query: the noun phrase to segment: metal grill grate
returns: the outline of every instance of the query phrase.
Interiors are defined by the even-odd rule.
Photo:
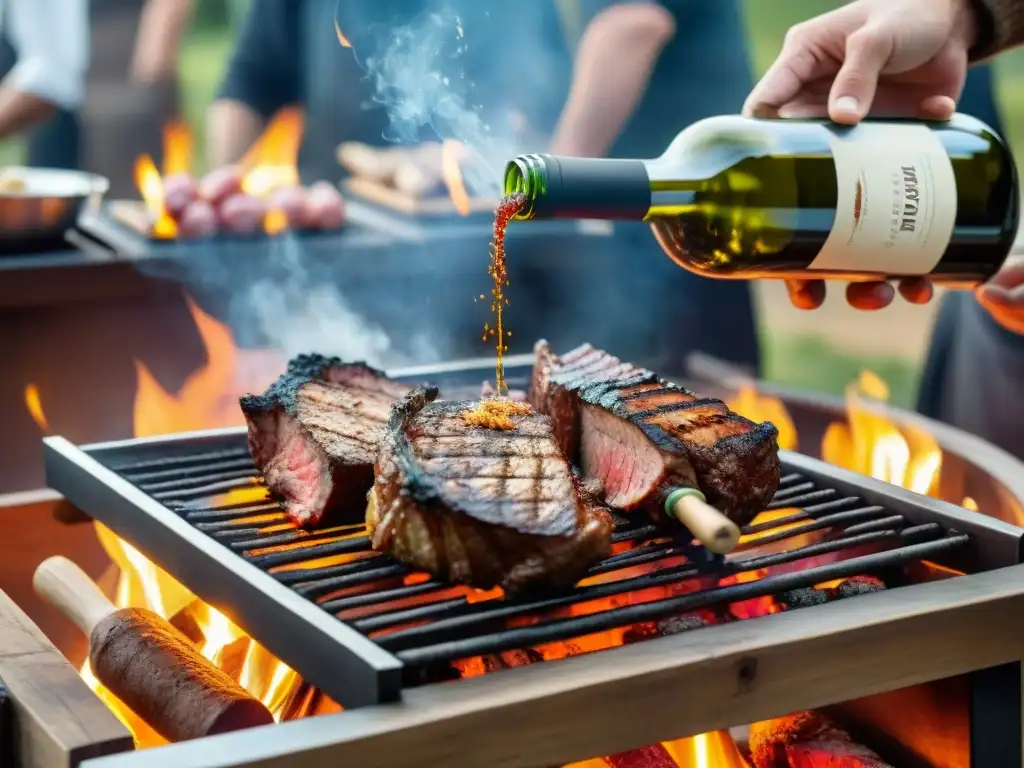
[[[986,562],[985,568],[1017,562],[1020,532],[1002,531],[994,521],[966,516],[962,510],[838,470],[802,456],[783,453],[784,479],[768,510],[793,510],[743,530],[751,540],[723,560],[682,542],[663,539],[645,521],[616,516],[616,553],[593,568],[581,587],[544,598],[471,597],[468,590],[439,582],[372,551],[361,525],[306,532],[295,528],[261,485],[247,451],[244,429],[76,448],[61,438],[46,439],[49,485],[139,548],[199,596],[221,609],[309,682],[348,707],[399,698],[401,687],[429,678],[455,660],[571,640],[586,635],[883,570],[921,560]],[[776,568],[764,577],[743,582],[741,574]],[[727,585],[719,583],[726,576],[741,576]],[[575,615],[574,606],[591,606]]]

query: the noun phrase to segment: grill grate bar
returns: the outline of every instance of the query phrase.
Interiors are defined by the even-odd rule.
[[[259,478],[248,476],[213,482],[205,485],[183,490],[158,491],[150,493],[152,497],[170,506],[177,504],[184,504],[189,501],[245,488],[259,487]]]
[[[466,632],[479,632],[482,624],[488,625],[513,618],[634,591],[681,582],[701,575],[700,569],[689,563],[622,580],[581,587],[568,594],[530,600],[507,599],[499,603],[484,601],[472,604],[459,617],[394,632],[375,639],[388,650],[396,651],[439,639],[447,640]],[[913,541],[923,533],[908,529],[902,532],[893,530],[862,534],[809,545],[792,550],[742,559],[729,557],[714,576],[723,577],[792,563],[809,558],[830,554],[871,544]],[[367,619],[353,623],[360,631],[369,632],[395,625],[395,615],[384,619]],[[821,565],[799,571],[808,579],[806,587],[829,579],[819,576]],[[892,549],[885,552],[891,554],[902,550]]]
[[[235,448],[203,452],[197,452],[176,456],[165,456],[122,464],[113,463],[108,466],[113,471],[128,477],[135,472],[154,470],[163,468],[197,466],[208,466],[213,463],[238,459],[248,459],[251,467],[252,461],[247,447]]]
[[[514,628],[458,640],[445,641],[430,645],[396,650],[396,656],[409,666],[422,666],[515,649],[528,648],[647,621],[656,621],[708,606],[742,601],[806,587],[822,582],[849,577],[935,556],[964,547],[970,542],[967,534],[954,534],[944,538],[853,558],[803,571],[774,575],[757,580],[642,604],[613,608],[603,612],[564,619],[558,619],[531,626]],[[379,644],[394,651],[394,634],[377,638]]]
[[[813,490],[790,497],[785,497],[780,500],[776,496],[765,509],[768,511],[772,511],[789,507],[806,507],[809,502],[819,502],[833,496],[837,495],[838,491],[828,488],[823,489]]]
[[[377,604],[381,605],[382,610],[387,610],[392,600],[400,600],[415,597],[435,591],[440,591],[452,588],[430,579],[430,581],[391,589],[387,589],[338,598],[321,603],[320,607],[340,618],[343,613],[350,610]]]
[[[151,471],[125,473],[125,476],[133,482],[139,484],[168,479],[177,478],[184,480],[199,477],[206,477],[230,471],[243,472],[247,475],[254,474],[255,468],[250,457],[241,458],[210,463],[210,464]]]
[[[146,482],[133,479],[136,484],[143,490],[153,495],[177,490],[178,491],[189,492],[199,489],[205,489],[227,483],[240,484],[250,484],[254,485],[259,483],[259,477],[253,475],[251,471],[240,474],[234,471],[216,472],[168,480],[161,480],[153,482]]]
[[[289,519],[277,503],[273,502],[254,504],[250,502],[243,504],[239,504],[220,509],[213,509],[206,507],[192,509],[185,511],[183,515],[187,521],[195,523],[200,522],[226,522],[233,521],[238,526],[240,520],[247,517],[271,513],[278,513],[283,520]]]
[[[874,506],[859,509],[836,513],[812,519],[808,522],[761,536],[749,543],[756,546],[772,543],[805,534],[840,526],[849,523],[857,523],[870,521],[886,513],[881,507]],[[906,521],[901,516],[895,516],[895,524],[897,528]],[[855,499],[851,501],[860,501]]]
[[[343,575],[306,584],[299,584],[293,587],[296,592],[311,599],[348,588],[368,584],[388,578],[405,576],[413,572],[408,567],[384,558],[373,558],[376,567],[365,568]]]
[[[277,566],[295,564],[310,560],[345,554],[349,554],[367,550],[369,546],[369,540],[367,536],[351,536],[327,543],[315,544],[305,548],[297,548],[260,554],[254,554],[250,552],[243,552],[242,556],[255,565],[264,569],[269,569]]]

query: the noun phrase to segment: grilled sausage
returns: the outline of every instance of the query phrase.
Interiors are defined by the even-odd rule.
[[[189,203],[183,210],[178,219],[179,228],[181,236],[186,238],[209,237],[217,233],[219,224],[217,212],[209,202],[198,198]]]
[[[274,189],[267,198],[266,207],[268,211],[278,211],[284,214],[290,228],[304,228],[311,225],[307,222],[307,193],[298,185],[290,185]]]
[[[261,228],[266,210],[266,203],[260,198],[242,194],[234,194],[223,201],[218,208],[218,217],[221,224],[227,231],[239,234],[252,234]]]
[[[237,166],[230,165],[215,169],[207,173],[199,182],[199,196],[216,206],[218,206],[229,197],[241,192],[242,173]]]
[[[169,214],[176,219],[181,217],[189,205],[198,198],[198,184],[191,174],[184,172],[169,175],[163,179],[164,197],[164,205]]]
[[[305,214],[305,219],[307,226],[320,230],[328,231],[342,227],[345,221],[345,207],[343,198],[337,188],[328,182],[317,182],[310,187],[306,195]]]

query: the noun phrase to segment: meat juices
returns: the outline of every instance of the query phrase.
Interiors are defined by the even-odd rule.
[[[515,417],[515,430],[499,432],[467,424],[462,414],[476,403],[438,400],[436,387],[414,389],[392,408],[381,445],[366,517],[373,546],[400,561],[444,579],[485,589],[500,585],[509,594],[572,587],[591,566],[611,552],[612,517],[585,494],[555,442],[549,419],[532,411]]]
[[[775,425],[767,422],[757,424],[730,411],[721,400],[706,398],[585,344],[559,358],[542,339],[535,346],[535,363],[529,399],[534,408],[552,418],[558,443],[565,455],[576,459],[585,476],[601,481],[605,503],[622,510],[643,510],[655,519],[663,519],[665,498],[676,488],[698,488],[712,505],[742,527],[768,504],[777,489],[781,474]]]
[[[314,526],[326,519],[354,523],[362,518],[367,493],[373,484],[373,468],[378,444],[392,404],[411,389],[360,363],[347,363],[317,355],[302,355],[290,361],[287,371],[260,396],[248,395],[239,401],[248,425],[248,447],[271,492],[282,501],[286,512],[298,526]]]

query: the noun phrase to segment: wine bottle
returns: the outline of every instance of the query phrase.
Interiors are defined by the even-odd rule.
[[[683,130],[658,159],[594,159],[535,154],[519,156],[507,164],[504,181],[505,194],[522,193],[528,198],[516,219],[568,218],[646,220],[666,253],[681,266],[702,275],[720,278],[833,278],[856,281],[926,275],[953,287],[974,286],[995,274],[1013,246],[1019,218],[1018,179],[1012,155],[1002,139],[980,121],[958,113],[949,122],[871,120],[851,127],[818,120],[765,120],[726,115],[702,120]]]

